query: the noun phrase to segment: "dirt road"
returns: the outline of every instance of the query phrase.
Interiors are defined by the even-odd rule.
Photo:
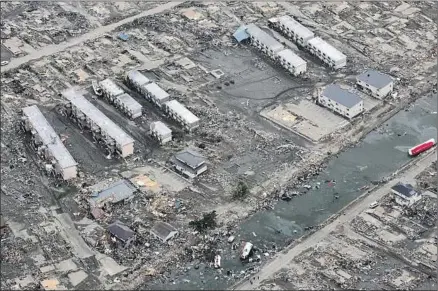
[[[18,67],[30,61],[39,59],[43,57],[52,55],[57,53],[63,51],[68,48],[82,43],[89,40],[95,39],[123,25],[131,22],[137,19],[147,16],[156,14],[172,8],[177,6],[186,1],[173,1],[158,6],[152,9],[144,11],[138,14],[124,19],[118,22],[104,26],[99,27],[83,35],[76,38],[71,39],[66,42],[61,43],[56,45],[49,45],[42,48],[32,53],[22,57],[11,59],[10,63],[6,66],[2,66],[1,71],[5,72]]]
[[[417,161],[414,161],[404,173],[398,175],[386,184],[367,195],[363,200],[358,199],[344,208],[344,215],[341,215],[332,222],[292,247],[284,253],[284,252],[281,253],[261,269],[261,271],[254,275],[260,279],[253,280],[252,285],[247,279],[234,286],[233,290],[252,290],[259,289],[262,282],[267,279],[271,279],[273,275],[283,268],[287,268],[289,262],[305,250],[314,246],[326,237],[340,225],[350,222],[359,213],[367,209],[372,202],[378,200],[388,193],[391,187],[399,181],[402,180],[412,181],[416,176],[429,166],[437,159],[436,150],[435,150],[422,157],[419,157]]]

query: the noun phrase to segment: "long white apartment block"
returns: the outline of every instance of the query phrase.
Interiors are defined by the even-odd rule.
[[[122,157],[126,157],[133,154],[134,150],[134,140],[112,121],[83,96],[73,89],[69,89],[61,94],[68,100],[69,115],[74,118],[80,127],[88,127],[96,140],[105,144],[110,153],[117,153]]]
[[[142,107],[140,103],[139,103],[133,98],[123,90],[123,89],[110,79],[106,79],[101,81],[99,85],[102,90],[103,95],[108,101],[127,115],[131,118],[134,119],[142,115]]]
[[[198,127],[199,125],[199,118],[197,117],[183,105],[179,102],[176,100],[172,100],[165,103],[164,104],[164,109],[167,114],[182,125],[184,128],[190,131]]]
[[[77,177],[77,163],[66,148],[57,134],[36,105],[25,107],[22,111],[24,113],[22,118],[24,129],[32,134],[34,143],[39,153],[54,166],[55,173],[60,176],[65,180],[71,179]]]
[[[310,30],[297,21],[291,17],[287,15],[276,18],[272,23],[282,32],[282,33],[286,35],[295,42],[303,47],[307,46],[309,40],[315,37],[314,33]]]
[[[316,37],[308,41],[307,47],[311,53],[318,57],[322,61],[331,67],[337,69],[341,68],[345,66],[347,61],[346,56],[338,50],[319,37]]]
[[[141,94],[146,98],[146,92],[144,88],[145,85],[150,83],[151,82],[148,78],[138,71],[137,70],[133,70],[129,72],[128,72],[126,76],[126,81],[129,86],[133,87],[137,92]]]
[[[169,101],[170,97],[170,95],[158,85],[155,82],[144,85],[143,86],[145,93],[145,97],[150,100],[154,103],[159,107],[161,107],[165,102]]]
[[[254,24],[250,24],[246,26],[246,31],[250,38],[252,46],[253,45],[272,58],[275,59],[278,52],[284,49],[283,45],[271,36]]]
[[[295,54],[292,50],[288,49],[285,49],[277,53],[278,59],[278,60],[282,66],[295,76],[297,76],[305,73],[307,69],[307,64],[302,58]]]
[[[151,135],[157,139],[160,143],[160,144],[164,144],[172,140],[172,133],[171,129],[167,127],[162,121],[151,122],[150,127]]]

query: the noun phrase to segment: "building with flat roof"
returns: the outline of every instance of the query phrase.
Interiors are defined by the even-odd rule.
[[[172,100],[170,101],[169,101],[164,104],[164,108],[167,114],[182,125],[184,128],[190,131],[198,127],[199,125],[199,118],[197,117],[189,110],[186,107],[176,100]]]
[[[31,132],[35,146],[40,154],[47,160],[53,164],[55,173],[61,176],[64,180],[68,180],[77,177],[77,163],[66,148],[56,132],[54,130],[37,106],[33,105],[25,108],[23,108],[23,125],[25,130]]]
[[[246,26],[246,31],[250,37],[251,43],[253,45],[272,58],[275,59],[278,52],[284,49],[284,46],[274,38],[261,29],[255,24],[250,24]]]
[[[114,97],[122,94],[125,93],[124,90],[113,81],[110,79],[105,79],[99,83],[99,85],[102,90],[104,96],[108,98],[109,97]]]
[[[297,76],[305,73],[307,68],[307,64],[302,58],[295,54],[292,50],[288,49],[285,49],[279,52],[278,53],[278,60],[282,66],[295,76]]]
[[[371,69],[364,72],[356,77],[356,83],[360,89],[369,94],[379,99],[381,99],[385,97],[393,91],[393,86],[394,80],[388,75]]]
[[[144,96],[147,98],[157,105],[159,107],[161,107],[165,102],[169,101],[170,97],[170,95],[158,85],[153,82],[142,86],[146,95]]]
[[[150,127],[151,135],[155,137],[160,143],[160,144],[164,144],[172,140],[172,133],[171,129],[167,127],[162,121],[151,122]]]
[[[86,127],[90,128],[94,138],[101,140],[105,143],[110,152],[117,152],[122,157],[126,157],[133,154],[134,150],[134,140],[117,125],[99,110],[83,96],[73,89],[68,89],[61,94],[68,100],[67,106],[69,110],[69,115],[74,117],[75,119],[81,127]]]
[[[334,47],[319,37],[314,38],[309,40],[307,46],[310,52],[316,56],[322,61],[334,69],[338,69],[346,66],[347,61],[346,56]]]
[[[314,33],[310,30],[294,19],[287,15],[283,15],[285,16],[278,17],[273,23],[282,33],[286,35],[296,43],[303,47],[307,46],[309,40],[315,37]]]
[[[207,170],[207,166],[205,158],[197,152],[190,149],[186,149],[180,152],[179,152],[172,157],[170,161],[173,165],[176,170],[186,176],[190,178],[194,178],[198,176]]]
[[[362,98],[355,94],[347,90],[342,88],[336,84],[331,84],[326,87],[318,97],[318,103],[328,108],[349,119],[353,118],[363,112],[363,102]]]
[[[133,98],[128,94],[119,86],[116,83],[109,79],[104,79],[106,80],[101,81],[99,85],[102,91],[104,97],[112,104],[117,108],[121,110],[124,114],[128,115],[132,119],[142,116],[142,106]]]

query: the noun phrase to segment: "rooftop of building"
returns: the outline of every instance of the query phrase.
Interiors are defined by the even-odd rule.
[[[358,104],[358,103],[362,101],[362,98],[361,98],[357,95],[347,90],[340,87],[339,85],[335,84],[329,84],[324,90],[322,94],[326,97],[348,108],[351,108]]]
[[[303,59],[296,54],[290,49],[284,49],[278,53],[278,57],[279,56],[285,59],[286,61],[291,63],[291,65],[295,66],[299,66],[307,64],[306,63]]]
[[[246,29],[247,33],[257,39],[266,46],[274,51],[278,51],[284,49],[284,46],[279,42],[267,33],[254,24],[249,24]]]
[[[341,60],[346,59],[346,56],[337,49],[319,37],[316,37],[308,41],[309,45],[310,44],[321,51],[321,52],[326,54],[329,58],[336,62]]]
[[[381,89],[382,88],[383,88],[394,81],[393,80],[389,75],[373,70],[369,69],[371,70],[367,70],[361,74],[356,77],[358,81],[359,80],[375,88]]]

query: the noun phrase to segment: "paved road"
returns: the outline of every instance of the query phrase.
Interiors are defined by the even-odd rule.
[[[42,48],[32,53],[22,57],[12,59],[8,65],[2,66],[1,71],[4,72],[18,67],[30,61],[39,59],[63,51],[68,48],[82,43],[89,40],[95,39],[107,33],[108,33],[121,26],[143,17],[156,14],[172,8],[186,1],[173,1],[158,6],[154,8],[140,13],[134,16],[126,18],[116,23],[111,24],[104,26],[99,27],[83,35],[76,38],[71,39],[65,42],[55,45],[49,45]]]
[[[336,220],[324,227],[305,239],[295,246],[290,249],[285,253],[281,253],[270,262],[262,268],[260,272],[254,275],[260,277],[251,284],[248,279],[237,285],[232,289],[236,290],[253,290],[260,289],[260,286],[263,281],[268,279],[272,279],[273,275],[283,268],[287,268],[288,263],[305,250],[314,246],[325,238],[340,225],[347,223],[352,220],[360,213],[367,209],[372,202],[378,200],[388,193],[391,187],[398,182],[401,178],[404,180],[412,180],[420,173],[434,162],[437,158],[436,151],[434,150],[426,155],[418,158],[419,160],[415,161],[413,165],[402,174],[368,195],[361,201],[355,204],[350,204],[350,207],[345,210],[344,215],[339,216]]]

